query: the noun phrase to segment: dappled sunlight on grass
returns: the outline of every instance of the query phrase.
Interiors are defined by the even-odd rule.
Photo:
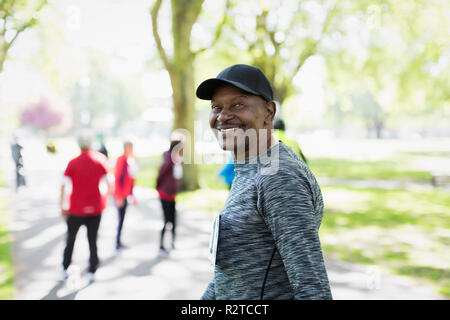
[[[322,190],[324,199],[325,207],[333,208],[333,210],[338,210],[343,213],[349,213],[353,212],[355,204],[359,208],[363,207],[367,207],[370,195],[366,195],[341,188],[334,188],[328,187],[325,192],[323,187]],[[349,203],[352,203],[352,206],[349,206]]]
[[[336,187],[322,187],[324,198],[327,224],[331,227],[335,226],[353,227],[376,226],[384,228],[391,228],[405,224],[412,224],[419,225],[423,228],[428,229],[437,227],[448,228],[450,223],[449,216],[450,198],[447,191],[432,191],[426,192],[398,190],[368,189],[363,189]],[[343,199],[339,198],[343,195]]]
[[[347,179],[365,179],[388,180],[395,180],[418,181],[431,182],[431,176],[430,172],[422,170],[416,170],[408,169],[404,161],[384,160],[370,162],[366,161],[362,162],[348,159],[328,158],[311,158],[309,165],[314,174],[319,177],[323,177]]]
[[[450,297],[450,270],[447,268],[445,269],[426,266],[408,266],[404,267],[396,268],[395,271],[397,274],[415,277],[416,278],[421,278],[431,280],[435,283],[440,283],[439,289],[437,289],[440,294]]]
[[[448,256],[450,240],[449,224],[450,220],[450,200],[449,193],[445,191],[419,191],[368,189],[360,189],[340,187],[322,187],[325,203],[325,211],[320,233],[325,252],[340,259],[356,263],[373,264],[400,274],[415,276],[413,270],[444,270],[450,268],[450,260]],[[442,277],[434,277],[431,273],[423,272],[418,276],[430,281],[437,287],[440,293],[449,295],[449,280]]]

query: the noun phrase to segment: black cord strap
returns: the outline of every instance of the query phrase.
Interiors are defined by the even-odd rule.
[[[269,263],[267,267],[263,282],[261,290],[260,299],[261,300],[263,299],[264,291],[265,286],[269,271],[270,267],[276,251],[276,246],[275,246],[272,253]]]

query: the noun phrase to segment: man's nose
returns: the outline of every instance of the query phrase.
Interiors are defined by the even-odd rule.
[[[228,109],[230,108],[223,108],[220,112],[217,117],[217,120],[220,122],[224,122],[233,118],[234,116],[234,114]]]

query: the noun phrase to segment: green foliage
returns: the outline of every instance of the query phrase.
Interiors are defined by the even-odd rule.
[[[233,1],[230,9],[224,34],[224,40],[227,44],[224,50],[230,50],[230,44],[234,44],[233,52],[239,52],[231,57],[234,63],[249,63],[262,69],[273,85],[275,100],[282,102],[297,91],[292,82],[292,80],[308,58],[319,52],[321,41],[332,31],[329,27],[332,21],[337,18],[335,14],[338,7],[336,2],[324,0],[315,2],[283,1],[263,1],[256,5],[254,1]]]
[[[374,119],[370,113],[359,113],[354,111],[363,108],[371,108],[356,101],[348,103],[347,98],[356,92],[367,90],[373,95],[384,114],[383,124],[394,126],[404,121],[416,119],[420,122],[431,121],[423,116],[430,115],[450,106],[450,76],[448,65],[448,38],[449,20],[444,16],[448,9],[448,2],[415,0],[417,1],[388,1],[372,2],[365,11],[361,7],[366,1],[354,2],[356,7],[349,7],[351,15],[344,16],[343,25],[347,21],[348,29],[335,36],[335,54],[326,55],[330,87],[328,91],[331,112],[327,116],[332,123],[354,123],[355,119]]]
[[[75,125],[78,126],[83,123],[83,110],[89,110],[91,124],[97,128],[106,128],[110,127],[113,131],[117,129],[128,121],[133,120],[139,115],[146,106],[142,103],[141,94],[136,88],[139,88],[140,82],[136,79],[119,79],[110,72],[105,62],[106,60],[102,54],[95,54],[91,53],[89,57],[90,70],[85,80],[90,84],[88,85],[77,82],[68,90],[72,105]],[[109,119],[112,123],[106,123]]]
[[[27,29],[33,27],[38,21],[36,13],[40,11],[41,9],[47,2],[46,0],[36,0],[32,1],[18,0],[4,0],[0,2],[0,72],[1,72],[9,50],[20,34]]]

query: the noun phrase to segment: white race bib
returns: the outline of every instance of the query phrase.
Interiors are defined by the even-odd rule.
[[[212,225],[212,231],[210,236],[209,251],[209,256],[210,264],[214,266],[216,262],[217,250],[218,239],[220,222],[220,213],[216,211],[215,216]]]

